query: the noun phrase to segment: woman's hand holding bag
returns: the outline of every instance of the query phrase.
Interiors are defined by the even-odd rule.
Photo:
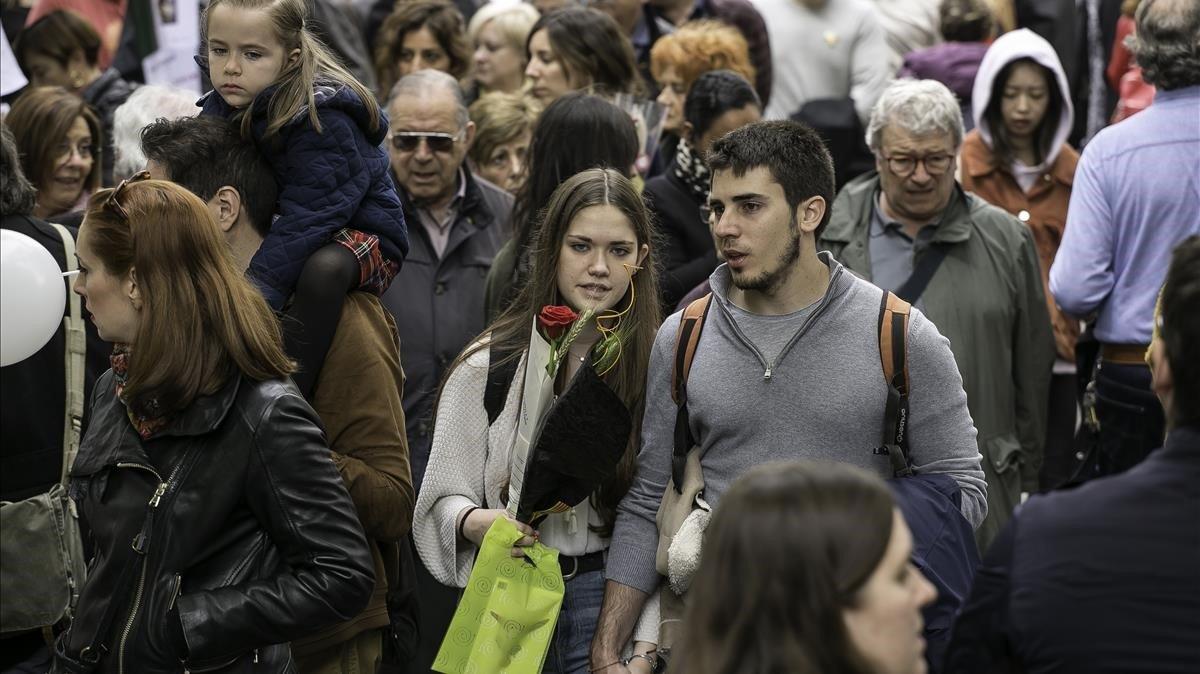
[[[447,674],[460,674],[464,672],[493,672],[497,674],[540,674],[560,611],[564,590],[564,584],[557,551],[536,542],[529,546],[517,546],[527,535],[509,518],[496,516],[485,535],[469,580],[433,666],[433,670]],[[525,553],[520,557],[513,557],[514,547]]]

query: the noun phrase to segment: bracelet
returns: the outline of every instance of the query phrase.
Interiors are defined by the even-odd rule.
[[[623,665],[628,666],[634,659],[644,659],[650,664],[652,668],[656,665],[657,659],[655,655],[656,651],[650,651],[646,653],[640,653],[634,654],[622,661]]]
[[[472,506],[466,510],[460,519],[457,528],[457,534],[460,539],[468,540],[465,535],[464,530],[465,523],[470,514],[479,509],[477,506]]]

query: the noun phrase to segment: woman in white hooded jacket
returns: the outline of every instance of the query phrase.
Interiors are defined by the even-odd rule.
[[[1059,358],[1054,369],[1046,447],[1069,447],[1075,420],[1074,389],[1074,348],[1079,332],[1078,322],[1059,311],[1048,288],[1048,274],[1064,232],[1078,152],[1066,142],[1074,120],[1068,82],[1052,44],[1026,28],[1004,34],[993,43],[982,60],[973,88],[975,128],[964,139],[960,156],[961,186],[1017,217],[1031,229],[1038,249],[1041,272]],[[1055,458],[1047,455],[1043,476],[1056,483],[1069,475],[1055,475]],[[1059,470],[1070,471],[1069,461]]]

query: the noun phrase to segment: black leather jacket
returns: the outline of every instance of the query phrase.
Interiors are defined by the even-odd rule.
[[[70,492],[93,537],[94,551],[73,624],[57,643],[55,671],[81,671],[82,650],[103,654],[95,671],[144,673],[161,672],[293,672],[288,642],[359,613],[367,603],[374,583],[372,560],[351,500],[332,462],[317,417],[290,381],[257,382],[234,376],[219,392],[199,399],[150,440],[141,441],[116,395],[111,370],[98,380],[93,398],[92,420],[71,473]],[[97,634],[109,603],[117,609],[106,634]],[[118,590],[126,567],[135,569],[125,593]],[[179,636],[181,629],[187,647],[180,653]]]

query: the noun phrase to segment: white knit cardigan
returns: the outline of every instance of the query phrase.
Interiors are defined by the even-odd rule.
[[[516,433],[523,377],[517,375],[510,386],[502,412],[490,426],[483,404],[491,352],[485,347],[466,358],[449,376],[443,387],[437,409],[430,458],[415,507],[413,535],[418,552],[427,569],[441,583],[457,587],[466,587],[477,551],[472,545],[459,545],[457,533],[458,516],[465,508],[476,506],[501,507],[501,490],[509,483],[510,453]],[[658,606],[656,593],[648,602],[635,631],[635,640],[657,643]],[[591,507],[584,504],[575,509],[587,513],[588,524],[599,524],[599,520]],[[588,547],[606,548],[609,540],[601,538],[601,545],[589,540]],[[524,373],[523,355],[515,372]],[[561,530],[566,523],[556,521],[553,528]],[[548,517],[563,520],[569,515],[559,514]]]

